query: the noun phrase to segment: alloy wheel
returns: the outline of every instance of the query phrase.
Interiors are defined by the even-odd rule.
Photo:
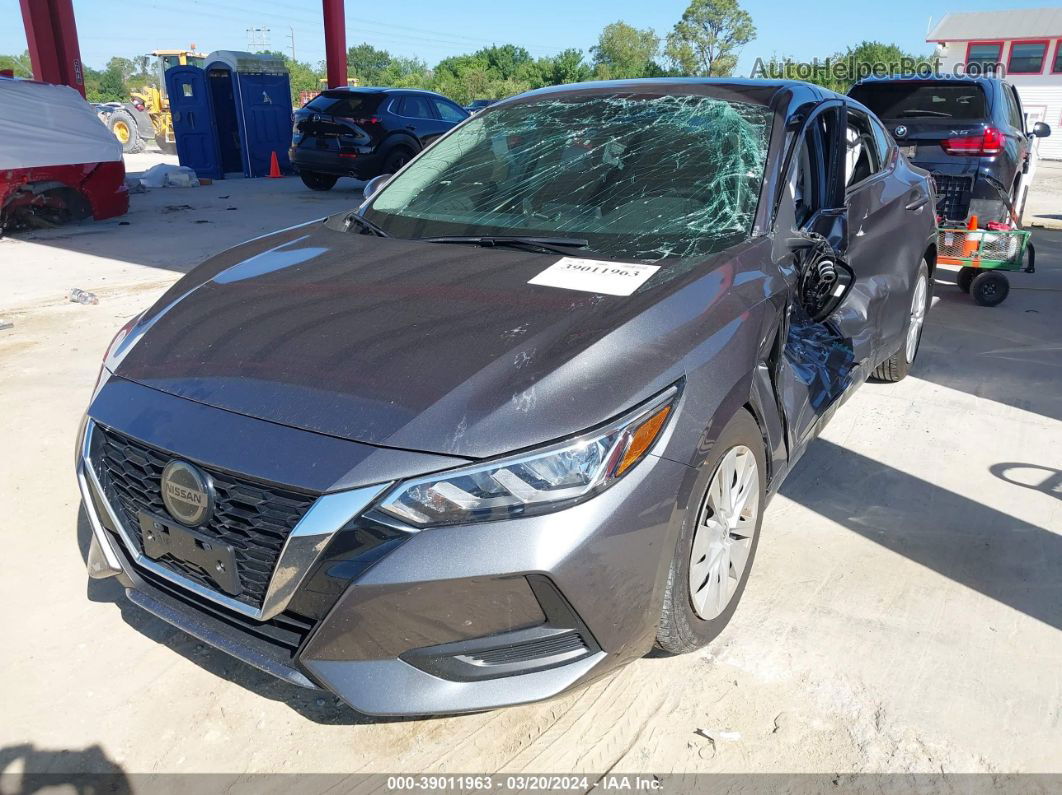
[[[756,457],[748,447],[738,445],[726,452],[708,487],[693,536],[689,573],[689,594],[694,611],[701,620],[711,620],[722,614],[732,600],[747,566],[759,510],[759,475]]]
[[[905,351],[907,361],[910,365],[914,361],[917,351],[926,313],[926,298],[928,287],[928,278],[921,273],[916,284],[912,301]]]

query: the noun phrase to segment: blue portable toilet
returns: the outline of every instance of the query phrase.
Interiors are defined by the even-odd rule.
[[[268,176],[272,153],[276,153],[281,170],[290,171],[288,148],[291,139],[292,109],[289,77],[282,58],[272,55],[261,55],[237,51],[215,51],[206,57],[204,67],[176,66],[166,71],[166,79],[180,164],[193,168],[199,176],[220,179],[226,174],[241,173],[247,177]]]

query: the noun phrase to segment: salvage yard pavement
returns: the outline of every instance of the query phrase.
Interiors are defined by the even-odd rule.
[[[717,772],[1062,772],[1062,309],[1062,231],[1036,231],[1038,273],[1012,275],[1012,295],[997,309],[980,308],[954,287],[954,271],[941,270],[918,364],[902,384],[868,384],[856,393],[809,451],[766,514],[756,565],[735,619],[706,651],[678,658],[647,657],[588,687],[544,703],[467,716],[394,720],[361,716],[323,693],[288,687],[130,606],[113,580],[88,582],[83,560],[90,537],[73,476],[73,440],[107,344],[116,330],[202,257],[258,234],[357,205],[361,186],[342,180],[331,193],[312,192],[291,179],[220,181],[208,186],[138,193],[126,218],[0,240],[0,315],[15,325],[0,335],[0,402],[6,410],[0,443],[0,493],[5,495],[1,634],[9,651],[0,660],[5,689],[0,758],[23,772],[109,771],[153,775],[171,772]],[[75,287],[97,294],[99,305],[71,304],[67,295]]]

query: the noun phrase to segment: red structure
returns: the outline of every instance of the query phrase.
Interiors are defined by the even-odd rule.
[[[85,94],[84,78],[73,9],[72,0],[20,0],[27,41],[35,79],[48,83],[68,85]],[[334,87],[347,85],[347,68],[344,0],[322,0],[328,85]]]
[[[328,87],[333,88],[347,85],[347,56],[345,40],[345,19],[344,0],[322,0],[325,41]]]
[[[40,81],[71,86],[85,96],[84,77],[72,4],[72,0],[20,0],[27,41],[35,78]]]

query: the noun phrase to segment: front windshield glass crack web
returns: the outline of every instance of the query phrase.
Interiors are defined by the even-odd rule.
[[[518,103],[483,112],[429,149],[379,194],[366,216],[396,237],[467,235],[571,236],[588,239],[589,247],[571,254],[600,258],[654,262],[666,259],[704,256],[741,241],[749,235],[758,201],[769,139],[771,111],[763,106],[694,95],[576,95]]]

